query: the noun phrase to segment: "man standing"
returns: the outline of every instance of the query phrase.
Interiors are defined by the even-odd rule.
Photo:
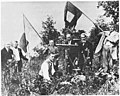
[[[66,66],[67,73],[72,74],[73,68],[76,66],[73,64],[76,58],[78,58],[79,54],[78,55],[79,51],[78,48],[80,47],[70,47],[66,50],[65,50],[67,62],[67,68]],[[66,40],[65,44],[67,44],[71,46],[71,45],[75,45],[78,46],[79,45],[77,40],[77,42],[73,40],[72,36],[70,35],[72,34],[67,34],[66,36]]]
[[[54,41],[52,40],[49,41],[49,45],[48,50],[49,48],[48,53],[51,54],[58,54],[58,49],[55,45]]]
[[[102,61],[103,67],[105,72],[110,72],[113,68],[114,64],[116,67],[116,65],[118,61],[117,59],[118,59],[117,53],[118,55],[117,51],[118,53],[119,39],[119,32],[116,32],[114,26],[115,25],[110,25],[109,28],[109,32],[108,30],[109,33],[105,39],[103,44],[102,57]]]
[[[19,47],[18,49],[18,41],[14,41],[13,44],[13,50],[14,58],[17,63],[17,65],[16,65],[18,68],[18,72],[21,72],[22,70],[22,59],[26,60],[27,62],[28,60],[24,55],[23,57],[22,51]],[[16,71],[17,71],[17,70],[16,69]]]
[[[48,55],[55,54],[57,58],[59,56],[58,48],[55,46],[54,40],[49,40],[49,45],[45,50],[43,53],[47,53]],[[56,59],[54,62],[54,66],[56,71],[58,70],[58,59]]]
[[[13,57],[13,52],[10,48],[10,44],[9,43],[5,45],[5,46],[1,51],[1,66],[3,70],[5,68],[7,63],[12,61]]]
[[[55,45],[54,41],[52,40],[49,41],[49,45],[48,50],[49,48],[48,53],[51,54],[55,54],[57,58],[59,56],[59,52],[57,47]],[[55,71],[58,71],[58,58],[54,59],[54,65]]]
[[[68,74],[72,74],[72,72],[73,66],[70,54],[70,48],[69,48],[65,50],[65,58],[67,62],[66,69],[66,70]],[[72,39],[71,34],[68,33],[66,36],[65,44],[71,45]]]
[[[70,45],[72,41],[72,37],[71,34],[67,34],[66,37],[66,39],[65,44],[69,44]]]
[[[91,67],[92,66],[93,52],[92,43],[91,43],[86,40],[87,38],[85,33],[82,33],[81,36],[81,44],[79,45],[80,47],[80,64],[79,62],[80,66],[82,72],[83,71],[85,66],[86,65],[87,65]]]

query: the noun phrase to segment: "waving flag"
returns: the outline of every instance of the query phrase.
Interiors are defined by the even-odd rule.
[[[26,54],[27,51],[27,46],[29,42],[26,40],[26,36],[25,33],[23,33],[21,38],[20,41],[20,46]]]
[[[105,38],[105,33],[103,33],[101,37],[97,46],[95,50],[95,54],[96,54],[102,49],[104,40]]]
[[[65,27],[68,28],[66,27],[72,28],[70,27],[75,27],[77,23],[77,21],[82,14],[82,11],[81,11],[75,6],[70,2],[67,2],[65,7],[64,14]]]

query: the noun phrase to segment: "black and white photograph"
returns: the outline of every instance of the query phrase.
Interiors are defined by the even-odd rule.
[[[119,0],[101,1],[103,0],[87,1],[81,1],[77,0],[73,1],[37,1],[1,1],[1,91],[0,96],[30,96],[53,95],[119,95],[120,90],[119,85],[120,85],[119,76]]]

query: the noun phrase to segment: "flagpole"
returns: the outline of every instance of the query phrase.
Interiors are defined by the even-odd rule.
[[[101,38],[100,39],[95,51],[95,54],[99,52],[101,50],[103,41],[105,38],[105,32],[103,32],[103,30],[96,24],[85,14],[82,12],[92,23],[100,29],[103,33]],[[98,45],[99,45],[99,46],[98,47]]]
[[[31,26],[35,31],[42,41],[44,40],[42,38],[32,25],[23,13],[23,17],[25,17],[25,18],[29,23]],[[25,21],[24,23],[24,27],[25,27]],[[23,20],[24,20],[24,19],[23,18]],[[26,28],[24,28],[24,29],[25,29]]]
[[[23,21],[24,31],[25,34],[25,22],[23,17]],[[28,51],[29,49],[29,43],[27,49]],[[24,42],[27,43],[27,42],[28,41]],[[23,16],[24,18],[24,13]]]
[[[30,59],[30,54],[29,43],[28,45],[28,55]]]
[[[23,17],[23,21],[24,31],[25,33],[25,22]],[[24,18],[24,13],[23,16]]]
[[[103,32],[103,30],[96,24],[84,13],[78,8],[75,6],[69,1],[66,2],[68,3],[69,2],[71,4],[75,7],[81,12],[82,12],[83,16],[84,15],[96,26]],[[66,6],[65,5],[65,7],[66,7]]]
[[[103,32],[103,30],[96,24],[84,13],[82,11],[83,15],[84,15],[96,26]]]

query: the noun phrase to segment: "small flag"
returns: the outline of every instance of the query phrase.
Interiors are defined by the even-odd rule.
[[[77,22],[77,21],[82,14],[82,11],[81,11],[75,6],[70,2],[67,2],[65,7],[64,14],[65,28],[69,28],[67,27],[71,28],[76,26]]]
[[[26,40],[26,36],[25,33],[23,33],[21,38],[20,41],[20,46],[26,54],[27,51],[27,46],[29,42]]]

